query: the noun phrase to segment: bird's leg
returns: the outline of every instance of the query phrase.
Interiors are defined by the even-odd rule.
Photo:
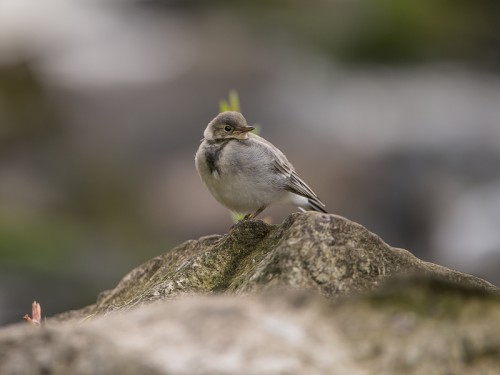
[[[267,206],[263,206],[258,209],[253,213],[250,213],[245,216],[243,220],[248,220],[253,219],[263,211]]]
[[[256,212],[246,214],[243,218],[236,223],[231,226],[229,230],[229,234],[233,229],[235,229],[238,224],[244,221],[253,219],[263,211],[267,206],[264,206],[255,211]]]

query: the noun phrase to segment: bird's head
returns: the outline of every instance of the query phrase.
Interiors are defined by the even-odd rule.
[[[219,114],[210,122],[205,130],[204,135],[204,140],[217,140],[234,138],[243,140],[248,138],[248,132],[254,130],[254,127],[248,126],[246,120],[241,113],[233,111],[227,111]]]

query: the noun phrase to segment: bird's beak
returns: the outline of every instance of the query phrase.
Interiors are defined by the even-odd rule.
[[[246,133],[251,131],[255,129],[255,127],[251,126],[247,126],[241,130],[242,133]]]
[[[247,126],[243,128],[239,128],[236,130],[234,132],[235,137],[239,139],[244,140],[248,139],[249,136],[248,135],[249,132],[255,129],[255,128],[251,126]]]

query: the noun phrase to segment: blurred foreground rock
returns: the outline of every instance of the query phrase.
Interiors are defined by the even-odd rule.
[[[59,374],[378,374],[497,374],[500,367],[500,299],[497,288],[484,280],[421,261],[405,250],[392,248],[361,226],[338,216],[314,213],[292,214],[282,225],[268,225],[260,221],[242,222],[235,226],[228,235],[207,237],[188,242],[140,266],[127,275],[114,290],[103,293],[95,305],[50,319],[45,328],[35,329],[26,325],[11,326],[0,331],[0,374],[42,373]]]

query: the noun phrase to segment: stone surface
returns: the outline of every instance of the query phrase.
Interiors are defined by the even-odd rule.
[[[188,295],[227,293],[234,295],[244,295],[278,287],[289,287],[314,290],[329,298],[349,296],[357,292],[371,290],[377,287],[381,281],[392,275],[401,274],[425,273],[442,277],[449,280],[493,290],[497,288],[484,280],[420,260],[405,250],[391,247],[360,225],[338,216],[313,212],[291,214],[281,225],[270,225],[260,221],[246,221],[237,223],[227,235],[215,235],[187,242],[160,256],[138,267],[124,277],[115,289],[101,294],[96,304],[81,311],[66,316],[79,317],[126,309],[143,304]]]
[[[142,307],[131,311],[96,317],[81,324],[49,322],[46,328],[37,329],[24,325],[9,328],[0,333],[0,373],[4,375],[25,374],[155,374],[243,374],[323,374],[327,375],[386,374],[432,375],[443,374],[497,374],[500,367],[500,300],[497,295],[479,288],[459,286],[439,280],[417,278],[390,283],[374,292],[340,301],[333,301],[308,292],[268,292],[246,297],[237,297],[225,295],[184,298]]]
[[[40,329],[22,324],[0,329],[0,375],[26,374],[200,374],[408,374],[412,375],[465,374],[497,374],[500,367],[500,297],[498,288],[483,280],[419,260],[407,251],[390,247],[377,236],[359,225],[338,216],[308,212],[290,215],[282,225],[269,225],[259,221],[240,222],[225,236],[211,236],[188,242],[134,269],[113,290],[102,293],[95,304],[51,319]]]

